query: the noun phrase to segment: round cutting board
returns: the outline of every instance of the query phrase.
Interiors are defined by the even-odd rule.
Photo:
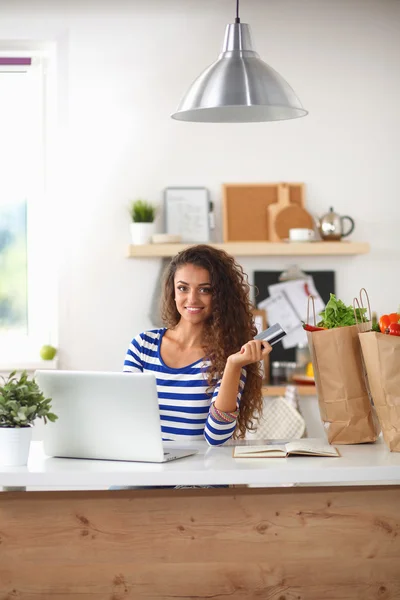
[[[314,224],[313,217],[301,206],[290,202],[288,184],[280,184],[278,187],[278,202],[268,206],[269,218],[269,240],[277,242],[289,238],[289,230],[293,228],[301,228],[314,229]]]
[[[275,231],[278,237],[281,239],[289,238],[289,230],[293,228],[299,228],[314,229],[314,224],[313,217],[306,210],[299,206],[295,205],[291,205],[284,208],[276,215],[274,225]]]

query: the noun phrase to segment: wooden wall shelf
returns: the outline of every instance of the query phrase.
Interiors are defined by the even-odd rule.
[[[364,242],[350,242],[343,241],[339,242],[288,243],[256,242],[233,242],[209,244],[215,247],[226,250],[230,254],[236,256],[319,256],[323,255],[336,256],[365,254],[369,252],[370,248],[369,244]],[[128,258],[161,257],[170,257],[192,244],[149,244],[147,245],[130,245],[128,249]]]
[[[262,391],[263,396],[285,396],[286,385],[276,386],[267,384],[263,384]],[[297,391],[300,396],[317,396],[316,388],[314,385],[296,385]],[[291,383],[287,385],[292,385]]]

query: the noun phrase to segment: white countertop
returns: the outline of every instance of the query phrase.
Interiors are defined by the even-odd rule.
[[[44,454],[41,442],[33,442],[27,467],[0,467],[0,487],[23,487],[52,490],[63,489],[106,489],[110,486],[156,486],[246,484],[253,486],[280,486],[297,484],[312,485],[328,484],[335,485],[355,485],[366,484],[375,485],[400,484],[400,453],[390,453],[381,437],[375,444],[338,446],[341,456],[337,458],[292,456],[288,458],[252,459],[232,459],[232,446],[211,448],[204,442],[192,442],[193,447],[199,448],[199,454],[163,464],[51,458]]]

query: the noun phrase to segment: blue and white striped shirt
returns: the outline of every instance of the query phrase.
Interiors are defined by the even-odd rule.
[[[136,336],[129,345],[124,363],[124,372],[153,372],[156,377],[163,439],[176,441],[183,440],[200,440],[204,437],[210,445],[218,445],[224,443],[232,436],[236,426],[236,420],[229,423],[217,419],[214,412],[210,413],[211,404],[215,401],[219,391],[221,380],[216,380],[207,393],[209,385],[205,374],[211,363],[207,360],[201,359],[187,366],[178,369],[169,367],[162,360],[160,350],[162,338],[167,328],[145,331]],[[238,408],[246,379],[246,371],[243,367],[238,389],[237,402]]]

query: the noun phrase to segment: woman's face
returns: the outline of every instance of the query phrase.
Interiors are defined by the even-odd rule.
[[[175,274],[174,281],[175,300],[177,309],[182,319],[193,324],[200,324],[205,322],[212,314],[212,293],[210,275],[207,269],[190,264],[187,264],[177,269]]]

